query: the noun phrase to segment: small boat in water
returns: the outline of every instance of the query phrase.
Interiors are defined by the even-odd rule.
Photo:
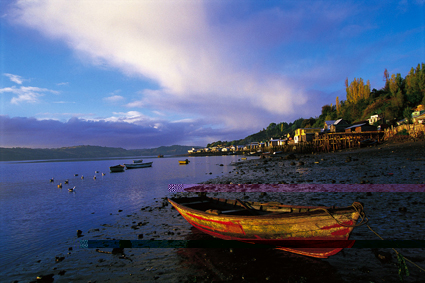
[[[144,161],[141,159],[137,159],[139,160],[133,160],[133,163],[141,163]]]
[[[160,155],[159,153],[158,158],[163,158],[164,157],[161,153]]]
[[[145,163],[138,163],[128,164],[124,164],[126,168],[126,169],[130,169],[141,168],[151,167],[153,162],[149,162]]]
[[[275,202],[264,203],[203,197],[194,197],[172,198],[168,200],[179,213],[192,225],[203,232],[225,240],[235,240],[247,243],[269,245],[281,250],[316,258],[326,258],[337,253],[343,249],[351,247],[355,242],[347,240],[354,227],[365,223],[366,216],[363,211],[363,204],[355,201],[352,206],[344,207],[302,206],[286,205]],[[356,225],[359,216],[363,220]]]
[[[179,164],[188,164],[190,162],[187,158],[186,160],[179,160]]]
[[[125,168],[125,166],[121,165],[117,165],[109,167],[110,168],[110,172],[123,172]]]

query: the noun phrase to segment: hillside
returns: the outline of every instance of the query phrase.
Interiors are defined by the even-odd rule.
[[[207,145],[207,147],[220,145],[224,146],[237,145],[244,145],[254,141],[258,142],[268,140],[275,137],[284,137],[289,133],[292,137],[297,128],[322,128],[325,121],[332,120],[336,120],[341,118],[350,123],[354,123],[368,119],[372,115],[379,115],[385,124],[394,125],[398,121],[405,118],[410,120],[412,112],[420,105],[425,105],[425,64],[423,63],[411,69],[404,79],[399,73],[397,74],[391,74],[385,69],[383,76],[386,85],[381,90],[371,89],[369,80],[365,83],[362,78],[355,78],[350,84],[347,77],[345,82],[346,92],[346,101],[340,100],[337,95],[334,105],[326,105],[322,106],[321,116],[315,117],[311,117],[307,119],[300,118],[291,123],[282,122],[278,124],[274,123],[270,123],[268,127],[243,139],[231,141],[218,141]]]
[[[126,157],[134,156],[163,155],[172,155],[187,154],[187,151],[194,146],[182,146],[178,145],[168,146],[163,146],[151,149],[140,149],[128,150],[121,148],[116,148],[96,146],[82,145],[83,146],[64,147],[60,148],[42,149],[20,148],[0,148],[0,161],[38,160],[63,159],[90,158]]]

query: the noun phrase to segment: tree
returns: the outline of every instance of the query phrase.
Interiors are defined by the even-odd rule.
[[[267,126],[267,131],[270,131],[276,127],[276,123],[270,123],[268,127]]]
[[[403,117],[407,119],[408,119],[409,123],[411,123],[411,118],[412,110],[408,107],[406,107],[403,112]]]
[[[385,67],[384,74],[384,79],[385,83],[384,90],[388,91],[389,87],[389,73]]]
[[[368,80],[366,86],[362,78],[356,79],[355,77],[354,80],[348,86],[348,78],[346,81],[347,101],[350,103],[356,103],[362,99],[369,99],[370,95],[370,83]]]

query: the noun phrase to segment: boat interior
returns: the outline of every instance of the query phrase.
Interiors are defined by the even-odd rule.
[[[319,213],[324,211],[322,210],[317,210],[317,208],[325,208],[334,212],[341,209],[335,209],[335,207],[303,206],[284,205],[278,202],[269,202],[263,203],[239,200],[239,199],[234,200],[218,198],[200,197],[191,197],[189,198],[172,198],[171,200],[183,206],[215,215],[237,215],[242,216],[265,215],[280,213],[287,213],[291,214],[296,213],[315,212]]]

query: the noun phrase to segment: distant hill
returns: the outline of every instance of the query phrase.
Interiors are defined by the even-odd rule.
[[[83,158],[93,158],[116,157],[143,156],[154,155],[176,155],[187,154],[188,150],[195,146],[182,146],[178,145],[168,146],[162,146],[157,148],[147,149],[138,149],[128,150],[121,148],[103,147],[99,146],[81,145],[82,146],[64,147],[60,148],[42,149],[20,148],[0,148],[0,161],[38,160],[60,159]]]

